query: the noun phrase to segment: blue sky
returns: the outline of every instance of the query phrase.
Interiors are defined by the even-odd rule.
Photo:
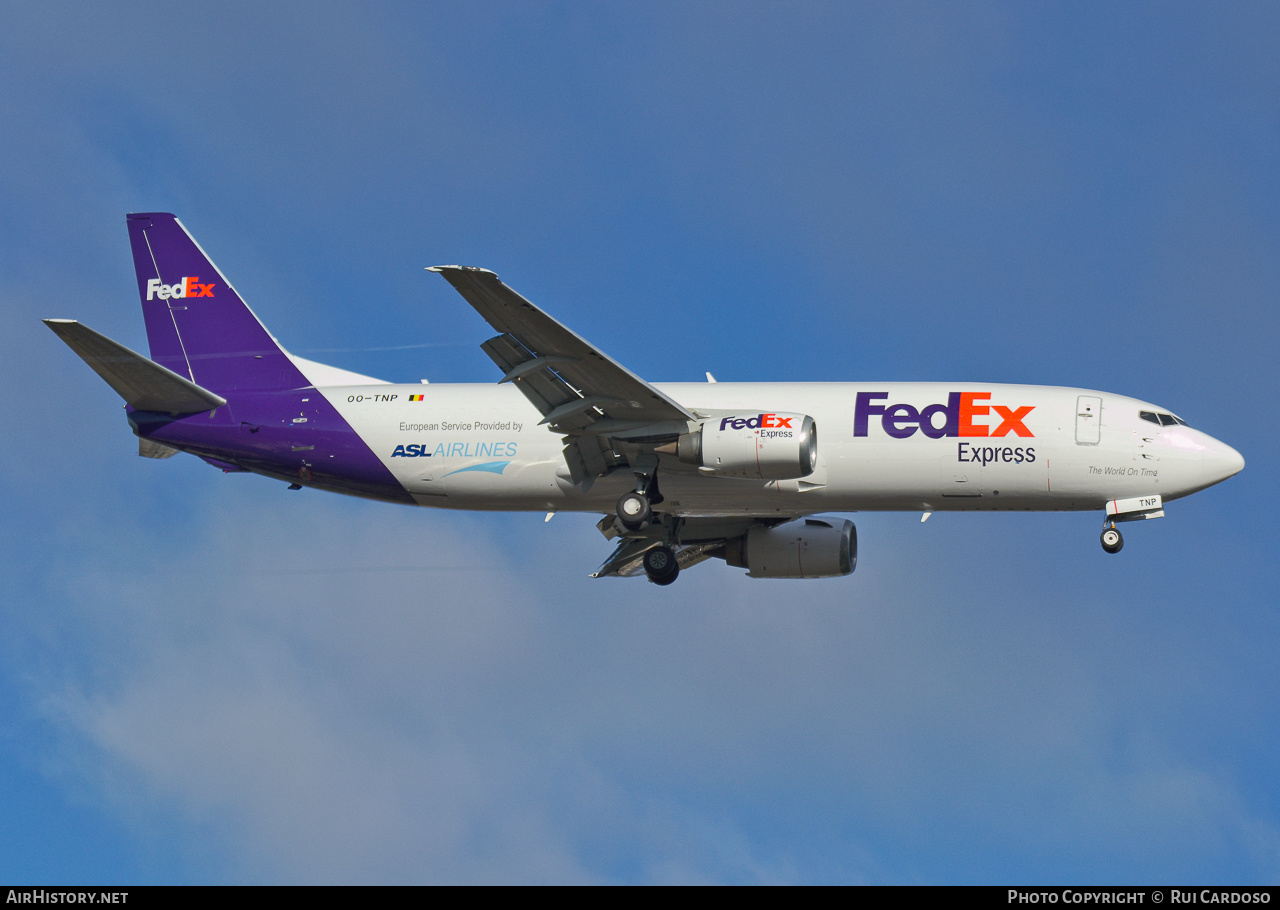
[[[1275,882],[1280,876],[1280,692],[1275,453],[1280,276],[1280,15],[1270,4],[736,4],[5,4],[0,11],[0,364],[7,393],[0,402],[0,880],[12,882]],[[860,562],[852,578],[810,583],[755,582],[716,562],[669,587],[586,578],[609,550],[586,516],[443,514],[303,492],[254,476],[225,476],[192,458],[139,459],[116,397],[37,320],[68,316],[145,351],[123,214],[175,211],[276,335],[294,352],[392,380],[495,381],[484,323],[424,265],[480,264],[649,380],[983,380],[1096,387],[1158,402],[1245,454],[1246,471],[1128,532],[1119,558],[1101,553],[1096,515],[858,515]]]

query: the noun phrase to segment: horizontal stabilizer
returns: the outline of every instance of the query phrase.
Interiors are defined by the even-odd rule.
[[[74,320],[46,319],[45,323],[132,407],[141,410],[182,414],[208,411],[226,404],[225,399]]]

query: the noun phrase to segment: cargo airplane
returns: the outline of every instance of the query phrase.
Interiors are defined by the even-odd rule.
[[[1124,545],[1117,523],[1163,516],[1165,504],[1225,480],[1244,468],[1240,453],[1190,426],[1170,410],[1133,398],[1087,389],[984,383],[726,383],[648,383],[510,289],[490,270],[452,265],[429,268],[449,282],[498,334],[480,346],[502,373],[496,384],[394,384],[293,356],[275,340],[175,216],[155,213],[126,216],[151,356],[146,358],[71,319],[44,321],[122,397],[142,455],[160,459],[185,451],[226,472],[253,472],[290,484],[404,504],[454,509],[598,513],[601,534],[618,543],[594,577],[644,575],[657,585],[671,584],[682,570],[714,556],[754,577],[805,578],[849,575],[857,562],[856,530],[851,521],[822,514],[871,510],[920,511],[924,521],[935,511],[1101,511],[1103,549],[1114,554]]]

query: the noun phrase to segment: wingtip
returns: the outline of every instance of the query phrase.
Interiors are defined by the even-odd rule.
[[[442,265],[426,267],[425,270],[437,273],[443,273],[446,271],[459,271],[480,273],[490,275],[496,278],[496,273],[487,269],[454,264],[452,265]]]

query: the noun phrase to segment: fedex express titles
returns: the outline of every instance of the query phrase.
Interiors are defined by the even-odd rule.
[[[969,392],[951,392],[946,404],[932,404],[920,409],[905,403],[889,405],[881,402],[888,400],[888,392],[861,392],[856,395],[854,437],[867,437],[871,417],[879,417],[882,429],[888,436],[898,439],[909,438],[918,431],[932,439],[963,437],[1010,437],[1034,438],[1034,434],[1023,422],[1035,406],[1008,407],[984,403],[991,398],[991,393]],[[1030,463],[1036,460],[1034,447],[1010,446],[980,446],[960,441],[957,448],[957,461],[987,465],[994,462],[1015,463]],[[975,418],[988,418],[992,416],[999,418],[1000,422],[994,426],[984,423],[975,423]]]

